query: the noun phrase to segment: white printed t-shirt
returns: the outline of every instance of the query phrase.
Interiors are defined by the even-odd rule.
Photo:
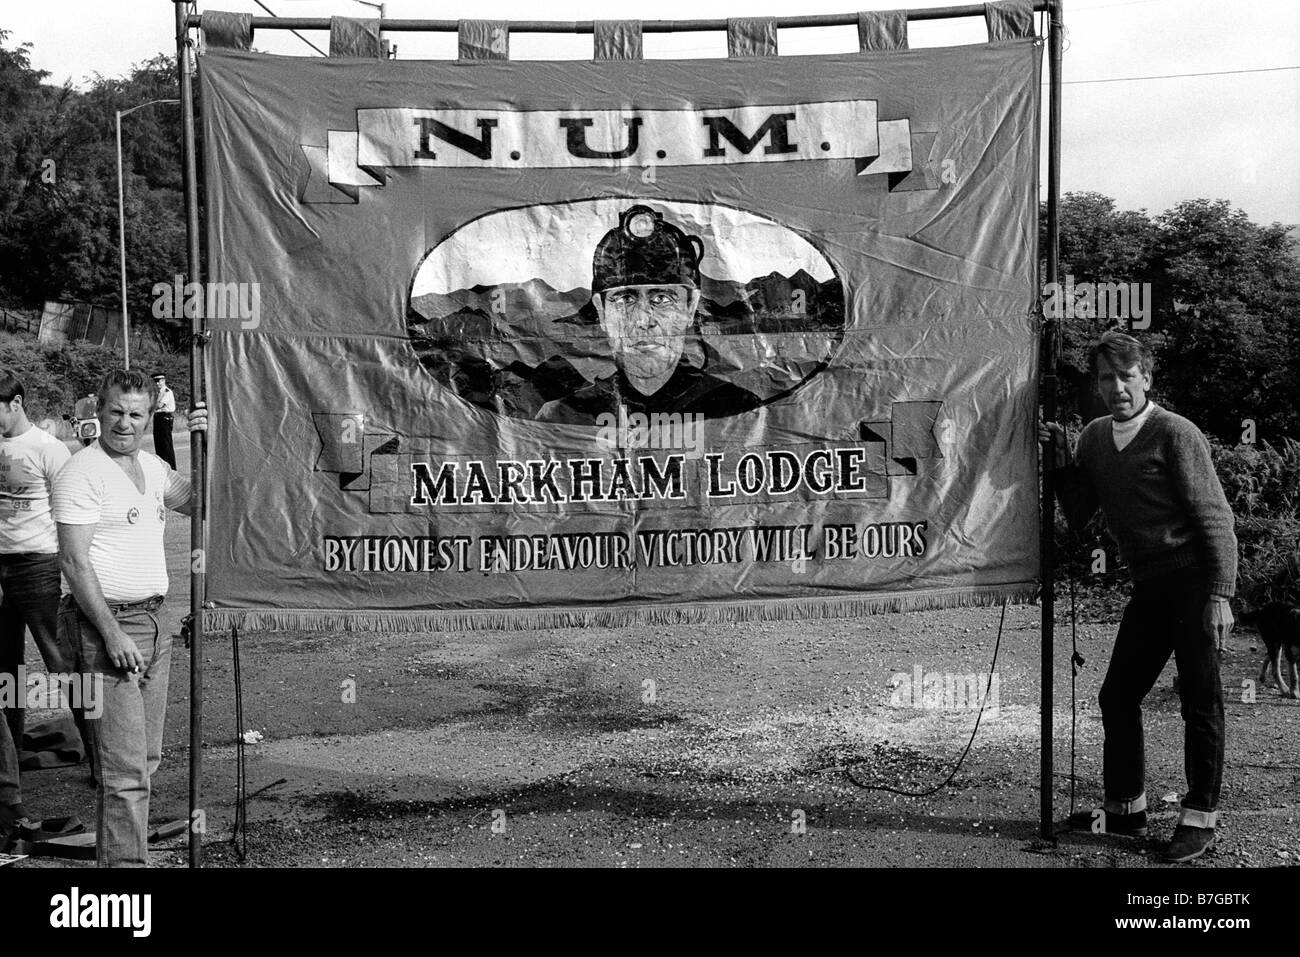
[[[190,484],[156,456],[141,449],[137,458],[144,476],[145,490],[142,495],[124,470],[96,442],[75,454],[56,478],[53,496],[55,522],[71,525],[97,525],[89,550],[90,562],[107,603],[132,602],[167,593],[169,585],[163,541],[167,509],[184,505],[190,498]],[[71,594],[66,577],[63,583],[63,595]]]
[[[11,438],[0,437],[0,554],[36,553],[53,554],[58,551],[57,532],[51,509],[51,494],[55,476],[70,459],[71,454],[63,442],[36,426],[32,426],[26,432]]]

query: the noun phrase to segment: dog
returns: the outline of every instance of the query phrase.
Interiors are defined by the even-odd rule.
[[[1242,615],[1242,621],[1257,628],[1266,645],[1266,651],[1258,678],[1261,685],[1267,685],[1270,669],[1274,681],[1283,694],[1300,701],[1300,606],[1274,600],[1262,608]],[[1284,683],[1281,673],[1284,653],[1288,663],[1288,683]]]

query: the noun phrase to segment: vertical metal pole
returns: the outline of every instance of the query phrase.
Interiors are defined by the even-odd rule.
[[[126,270],[124,192],[123,164],[121,134],[121,121],[123,113],[119,109],[116,113],[116,145],[119,227],[120,280],[121,297],[123,352],[124,369],[129,370],[129,329],[127,307],[127,285]]]
[[[1043,450],[1042,489],[1041,555],[1042,562],[1040,712],[1040,836],[1046,840],[1053,840],[1053,711],[1054,707],[1053,682],[1055,543],[1055,493],[1053,476],[1054,450],[1049,444]],[[1049,86],[1047,282],[1057,282],[1059,267],[1059,200],[1062,40],[1063,27],[1062,0],[1056,0],[1051,7],[1049,17]],[[1042,370],[1040,398],[1045,408],[1044,417],[1051,420],[1057,419],[1057,334],[1055,318],[1045,314],[1042,342]]]
[[[189,849],[189,867],[202,868],[202,815],[201,785],[202,781],[203,631],[202,607],[205,590],[204,563],[201,550],[205,548],[206,472],[205,433],[191,431],[191,478],[193,509],[191,516],[190,636]],[[188,282],[201,283],[201,274],[195,145],[195,121],[185,0],[174,0],[178,68],[182,119],[183,180],[187,236]],[[196,403],[204,400],[203,355],[202,349],[205,317],[201,306],[192,320],[190,345],[191,411]]]

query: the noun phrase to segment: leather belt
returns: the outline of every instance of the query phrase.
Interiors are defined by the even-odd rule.
[[[115,613],[138,610],[149,612],[155,611],[164,603],[164,596],[155,595],[148,598],[132,602],[122,603],[107,602],[108,607]]]

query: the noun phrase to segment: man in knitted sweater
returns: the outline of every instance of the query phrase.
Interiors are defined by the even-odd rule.
[[[1105,799],[1101,814],[1086,812],[1071,817],[1071,827],[1095,828],[1096,820],[1107,833],[1141,837],[1147,826],[1141,703],[1173,653],[1176,662],[1185,735],[1184,750],[1188,789],[1166,858],[1177,863],[1201,856],[1214,842],[1224,760],[1225,723],[1219,656],[1234,621],[1228,600],[1235,594],[1237,547],[1232,515],[1216,473],[1206,439],[1193,423],[1152,403],[1147,394],[1152,384],[1153,364],[1149,352],[1134,337],[1110,331],[1090,348],[1088,361],[1098,389],[1112,414],[1092,421],[1084,428],[1071,464],[1062,429],[1054,422],[1040,425],[1039,440],[1052,444],[1058,499],[1073,529],[1082,529],[1099,508],[1134,580],[1133,595],[1125,610],[1099,698],[1104,730],[1103,772]]]

